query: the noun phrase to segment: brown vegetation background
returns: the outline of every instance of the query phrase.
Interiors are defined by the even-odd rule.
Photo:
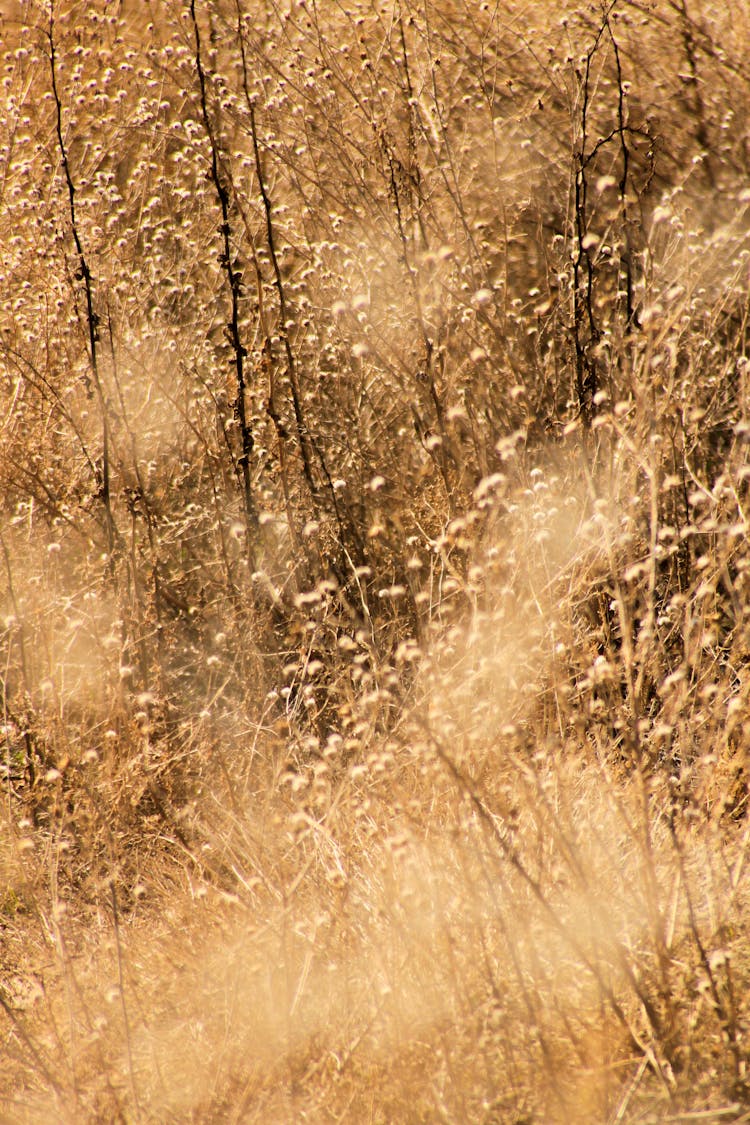
[[[749,739],[748,396],[750,9],[700,0],[491,0],[124,0],[1,4],[0,247],[0,1119],[4,1122],[485,1122],[750,1122],[747,761]]]

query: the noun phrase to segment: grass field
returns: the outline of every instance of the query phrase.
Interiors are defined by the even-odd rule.
[[[0,3],[0,794],[0,1123],[480,1123],[490,1125],[750,1122],[750,766],[750,358],[749,4],[695,0],[118,0]]]

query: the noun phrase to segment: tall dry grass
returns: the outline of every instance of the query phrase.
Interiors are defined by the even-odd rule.
[[[0,167],[0,549],[2,752],[0,871],[0,1120],[11,1122],[721,1122],[750,1120],[748,1084],[748,434],[747,9],[695,0],[480,4],[451,0],[321,3],[24,1],[0,6],[3,61]]]

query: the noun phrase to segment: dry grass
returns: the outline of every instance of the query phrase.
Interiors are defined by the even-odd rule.
[[[0,617],[2,729],[0,867],[0,1119],[4,1122],[495,1122],[750,1122],[748,897],[748,293],[748,10],[695,0],[480,4],[449,0],[327,3],[39,2],[0,5],[4,104],[0,120]]]

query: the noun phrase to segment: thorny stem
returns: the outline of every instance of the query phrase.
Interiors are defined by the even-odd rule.
[[[313,459],[317,460],[324,477],[327,491],[339,529],[342,548],[349,544],[359,563],[365,562],[365,551],[361,536],[352,521],[342,509],[338,499],[323,451],[311,433],[303,413],[296,361],[289,334],[289,313],[285,288],[277,253],[272,201],[266,183],[260,151],[254,100],[248,87],[247,77],[248,69],[242,25],[242,11],[238,0],[237,6],[238,18],[237,36],[241,55],[243,88],[248,114],[255,167],[265,220],[266,239],[279,305],[279,334],[284,350],[296,428],[299,442],[305,480],[311,497],[316,507],[321,501],[320,492],[313,473]],[[272,390],[269,400],[269,412],[281,438],[284,433],[277,414]],[[270,342],[266,337],[265,350],[271,365]]]
[[[616,68],[618,96],[617,117],[622,159],[622,174],[618,185],[623,226],[624,251],[621,258],[625,268],[626,298],[626,329],[634,325],[635,315],[633,292],[634,288],[632,254],[627,200],[630,154],[626,136],[626,114],[622,67],[619,47],[607,16],[607,26],[613,50]]]
[[[248,95],[247,101],[256,173],[265,217],[266,237],[279,303],[280,336],[284,349],[296,427],[299,440],[305,479],[312,498],[317,501],[319,497],[319,491],[313,475],[311,437],[302,410],[295,358],[289,337],[286,295],[276,250],[276,241],[271,200],[265,182],[259,148],[254,104]]]
[[[620,260],[624,273],[626,309],[625,322],[626,331],[639,327],[634,297],[634,281],[628,200],[631,153],[628,141],[628,136],[639,135],[649,138],[648,130],[633,128],[627,123],[626,94],[620,49],[612,27],[611,15],[618,1],[612,0],[604,11],[595,40],[586,55],[581,87],[580,142],[576,149],[576,167],[574,197],[576,252],[573,268],[573,323],[572,332],[575,352],[576,388],[580,414],[585,430],[589,431],[596,409],[595,397],[599,388],[599,375],[597,369],[596,346],[603,335],[595,312],[596,304],[594,289],[595,271],[591,248],[586,241],[589,230],[588,195],[589,188],[588,169],[601,149],[617,138],[620,146],[621,170],[618,186],[624,245]],[[606,32],[611,43],[614,60],[617,90],[616,125],[606,136],[601,137],[588,149],[589,116],[591,109],[591,68]]]
[[[56,136],[68,194],[71,228],[79,263],[78,279],[83,282],[85,295],[91,372],[102,419],[102,462],[99,494],[104,506],[108,548],[108,565],[111,576],[113,572],[115,547],[120,538],[114,519],[111,502],[110,469],[110,433],[108,409],[100,377],[97,346],[99,341],[99,318],[94,307],[92,274],[85,254],[77,217],[75,198],[76,193],[63,132],[62,104],[57,81],[57,61],[54,20],[54,1],[50,6],[49,24],[47,32],[52,93],[56,115]],[[87,377],[86,382],[87,390],[91,393],[91,382]]]
[[[604,31],[603,24],[586,56],[582,90],[580,147],[577,152],[575,182],[575,218],[576,252],[573,270],[573,331],[576,365],[576,388],[580,414],[585,430],[590,428],[594,411],[594,398],[598,389],[596,363],[589,352],[600,337],[593,310],[593,266],[590,252],[586,245],[588,184],[586,173],[591,66]],[[584,323],[588,321],[588,342],[586,341]]]
[[[207,86],[203,62],[201,36],[195,8],[195,0],[190,1],[190,11],[195,43],[195,64],[199,82],[201,115],[211,151],[211,164],[210,175],[216,192],[221,214],[220,232],[223,246],[220,263],[225,273],[230,294],[231,311],[227,329],[233,353],[237,389],[236,414],[240,429],[242,453],[237,462],[241,475],[248,536],[247,548],[252,569],[254,569],[255,547],[254,542],[259,525],[258,513],[253,494],[250,467],[250,458],[254,445],[254,439],[248,422],[246,409],[244,360],[247,353],[243,343],[240,325],[240,304],[242,285],[242,275],[237,261],[233,261],[231,244],[230,195],[224,174],[218,140],[209,112]]]
[[[701,90],[701,85],[698,68],[697,53],[693,22],[688,12],[687,0],[679,0],[679,9],[674,2],[669,5],[680,13],[682,20],[682,35],[689,71],[687,82],[693,94],[693,109],[697,123],[695,135],[705,154],[705,168],[710,187],[715,189],[716,185],[712,164],[711,142],[706,123],[706,112]]]
[[[398,22],[408,113],[408,155],[409,167],[404,167],[389,139],[387,132],[380,122],[373,119],[371,125],[388,170],[389,192],[395,215],[403,266],[411,293],[423,348],[422,364],[415,374],[417,384],[425,385],[440,433],[440,443],[428,449],[441,474],[448,502],[453,503],[454,492],[448,469],[448,459],[446,448],[443,404],[439,395],[434,376],[435,356],[434,342],[427,330],[417,268],[413,263],[404,203],[416,217],[422,239],[427,244],[426,236],[420,213],[420,175],[414,125],[413,91],[408,60],[408,51],[402,13],[399,6]],[[422,442],[428,435],[428,429],[412,402],[415,429]]]

